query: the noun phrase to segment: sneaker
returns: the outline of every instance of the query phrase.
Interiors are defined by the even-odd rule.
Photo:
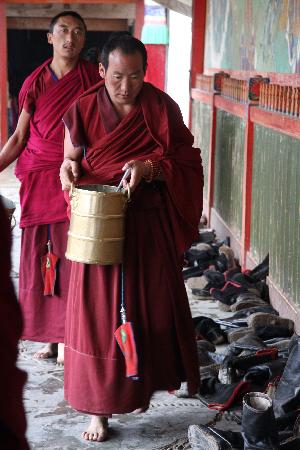
[[[291,331],[295,330],[294,329],[294,323],[292,320],[280,317],[272,314],[262,313],[255,313],[250,316],[247,320],[248,324],[248,326],[254,328],[266,326],[284,327]]]

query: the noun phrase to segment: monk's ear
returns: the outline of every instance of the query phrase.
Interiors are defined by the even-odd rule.
[[[48,32],[47,35],[47,41],[49,44],[53,44],[52,35],[52,33]]]
[[[106,71],[105,68],[102,63],[99,63],[99,73],[102,78],[105,78]]]

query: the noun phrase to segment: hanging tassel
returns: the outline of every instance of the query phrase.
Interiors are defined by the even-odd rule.
[[[120,312],[121,316],[121,323],[120,327],[116,330],[114,334],[116,339],[125,358],[126,370],[126,376],[134,380],[139,380],[138,371],[138,359],[134,334],[132,322],[128,322],[126,317],[126,313],[124,297],[124,268],[121,264],[121,308]]]
[[[50,225],[48,225],[48,235],[47,248],[48,250],[46,255],[42,256],[41,261],[41,266],[42,274],[44,285],[44,296],[51,296],[55,295],[54,293],[55,289],[56,275],[57,270],[56,266],[59,259],[56,255],[52,253],[52,248],[50,236]]]

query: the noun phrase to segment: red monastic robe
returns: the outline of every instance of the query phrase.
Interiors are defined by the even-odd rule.
[[[133,110],[120,121],[108,97],[103,83],[99,83],[80,98],[63,117],[70,132],[73,145],[86,147],[86,158],[82,159],[83,176],[80,180],[81,185],[94,183],[116,185],[121,180],[123,164],[132,159],[155,159],[160,162],[164,181],[150,183],[142,182],[133,194],[127,210],[125,256],[125,299],[128,319],[134,326],[139,362],[139,382],[125,377],[125,361],[113,334],[120,324],[120,266],[107,266],[72,263],[66,322],[65,351],[65,397],[75,409],[88,413],[108,415],[115,413],[126,413],[148,404],[154,391],[178,389],[182,380],[187,380],[190,393],[195,392],[199,384],[199,376],[194,334],[191,316],[182,276],[181,261],[182,253],[198,235],[198,224],[202,208],[203,174],[199,149],[192,148],[193,137],[185,126],[178,106],[168,95],[146,83]]]
[[[61,79],[54,79],[49,67],[50,59],[34,71],[25,81],[19,95],[20,110],[24,109],[31,114],[29,137],[25,148],[18,159],[16,167],[16,174],[21,182],[20,192],[22,239],[20,269],[19,297],[24,317],[24,329],[22,338],[35,341],[50,342],[64,342],[64,332],[65,312],[68,287],[70,266],[64,255],[66,248],[66,236],[68,225],[65,202],[59,178],[59,171],[63,158],[63,127],[62,116],[74,100],[87,89],[100,80],[97,66],[84,61],[79,61],[78,65]],[[43,296],[44,291],[41,267],[41,257],[47,253],[48,225],[49,223],[53,252],[59,257],[58,272],[54,296]]]
[[[23,389],[26,379],[26,374],[16,367],[18,341],[21,335],[22,325],[21,313],[10,277],[10,272],[11,266],[10,259],[11,239],[9,223],[1,204],[0,205],[0,231],[1,235],[0,244],[0,265],[1,269],[0,274],[0,359],[1,363],[0,380],[0,449],[25,450],[29,449],[25,438],[26,424],[25,414],[23,404]]]

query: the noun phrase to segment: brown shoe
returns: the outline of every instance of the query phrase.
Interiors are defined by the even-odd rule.
[[[250,315],[247,320],[248,326],[254,328],[265,326],[278,326],[287,328],[290,332],[294,330],[294,323],[292,320],[280,317],[272,314],[264,313],[256,313],[251,315]]]

